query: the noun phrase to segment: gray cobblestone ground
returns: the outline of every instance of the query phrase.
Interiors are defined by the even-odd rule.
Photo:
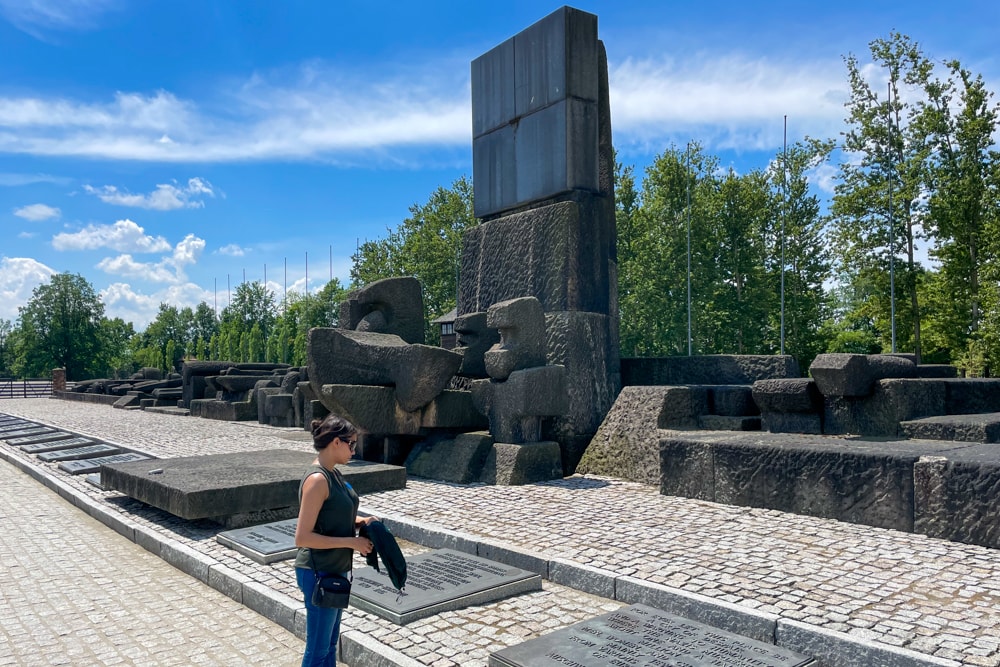
[[[481,539],[655,583],[856,637],[970,665],[1000,667],[1000,552],[909,534],[759,509],[735,507],[660,495],[652,488],[611,479],[576,477],[556,482],[520,487],[462,486],[410,480],[406,489],[364,496],[361,507],[379,515],[405,517],[442,530],[459,531]],[[436,667],[485,664],[488,653],[621,605],[548,582],[540,592],[424,619],[401,627],[353,609],[345,621],[345,631],[360,631],[417,662]],[[310,449],[298,431],[112,409],[108,407],[39,399],[19,399],[0,402],[0,410],[167,457],[275,448]],[[290,597],[298,598],[289,561],[265,567],[215,543],[219,527],[209,522],[185,522],[115,493],[103,492],[19,451],[0,445],[112,509]]]
[[[0,461],[0,567],[4,573],[0,602],[0,665],[298,665],[303,643],[291,633],[183,573],[83,513],[6,462]]]

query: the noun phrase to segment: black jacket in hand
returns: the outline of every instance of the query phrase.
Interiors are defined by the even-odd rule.
[[[402,590],[407,577],[406,562],[394,537],[380,520],[361,525],[358,536],[368,538],[372,543],[374,548],[366,555],[366,563],[380,573],[378,561],[380,558],[393,585],[398,591]]]

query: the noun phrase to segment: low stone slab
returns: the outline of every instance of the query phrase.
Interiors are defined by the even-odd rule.
[[[296,512],[298,504],[298,487],[302,476],[315,457],[315,453],[278,449],[273,450],[163,459],[157,460],[155,466],[146,461],[105,465],[101,471],[104,486],[185,519],[212,518],[218,520],[236,515],[290,508]],[[359,493],[405,487],[405,468],[359,461],[353,461],[339,469]]]
[[[0,433],[19,430],[25,428],[38,425],[38,424],[15,418],[0,424]]]
[[[95,473],[100,471],[102,464],[121,463],[135,461],[150,460],[152,457],[134,452],[127,452],[125,453],[78,460],[66,461],[58,466],[60,469],[72,475]]]
[[[1000,413],[984,413],[982,414],[954,415],[947,415],[900,422],[900,429],[907,437],[912,438],[987,443],[1000,443]]]
[[[27,436],[5,439],[8,445],[20,447],[21,446],[50,442],[74,437],[74,434],[62,431],[55,431],[51,433],[45,433],[32,436]]]
[[[265,524],[221,532],[216,537],[217,542],[233,549],[259,563],[266,564],[295,557],[297,550],[294,543],[294,536],[298,518],[294,518]]]
[[[351,605],[401,625],[422,618],[443,612],[480,604],[531,591],[542,590],[541,577],[535,573],[450,549],[440,549],[407,558],[407,579],[402,594],[393,587],[385,571],[378,573],[369,567],[354,571]]]
[[[73,437],[72,438],[27,445],[21,447],[22,451],[31,454],[39,454],[43,453],[76,448],[86,445],[98,444],[95,440],[81,436]]]
[[[803,667],[816,664],[813,659],[776,646],[725,631],[644,605],[637,604],[588,620],[491,654],[489,660],[490,667],[633,667],[647,666],[732,667],[736,665],[759,667]]]
[[[36,426],[38,427],[28,428],[3,432],[0,436],[5,439],[11,438],[10,439],[39,434],[56,432],[56,429],[49,427]]]
[[[86,446],[43,453],[39,454],[38,458],[45,462],[58,462],[93,458],[121,453],[121,448],[106,444],[95,444]]]

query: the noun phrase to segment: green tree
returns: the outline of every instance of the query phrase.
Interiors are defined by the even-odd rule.
[[[131,322],[126,322],[120,318],[109,319],[105,318],[101,322],[101,326],[103,342],[97,372],[101,377],[125,378],[137,370],[134,345],[137,335]]]
[[[921,315],[918,286],[922,270],[914,256],[915,242],[926,212],[923,184],[928,149],[919,123],[910,122],[914,108],[900,92],[904,87],[920,85],[926,78],[931,65],[916,43],[904,35],[894,33],[887,39],[877,39],[869,44],[877,72],[888,80],[887,87],[872,85],[872,71],[851,54],[845,58],[851,91],[843,149],[854,158],[841,163],[840,177],[832,203],[833,245],[847,277],[875,287],[863,306],[876,323],[885,349],[891,348],[891,294],[896,292],[897,349],[911,350],[919,357],[921,353]]]
[[[13,326],[9,320],[0,319],[0,377],[12,375],[11,365],[12,357],[11,351],[14,339],[12,336]]]
[[[54,367],[66,368],[67,379],[78,380],[94,377],[99,368],[103,342],[101,322],[103,318],[104,307],[90,283],[80,275],[67,273],[54,274],[48,282],[37,286],[25,306],[19,308],[20,334],[17,338],[18,345],[16,366],[24,376],[47,376]]]

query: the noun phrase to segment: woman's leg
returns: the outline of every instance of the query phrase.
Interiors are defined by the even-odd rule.
[[[342,609],[317,607],[310,603],[316,580],[314,570],[306,568],[296,568],[297,582],[303,594],[306,608],[306,645],[301,667],[333,667],[336,663],[336,647],[338,639]]]

